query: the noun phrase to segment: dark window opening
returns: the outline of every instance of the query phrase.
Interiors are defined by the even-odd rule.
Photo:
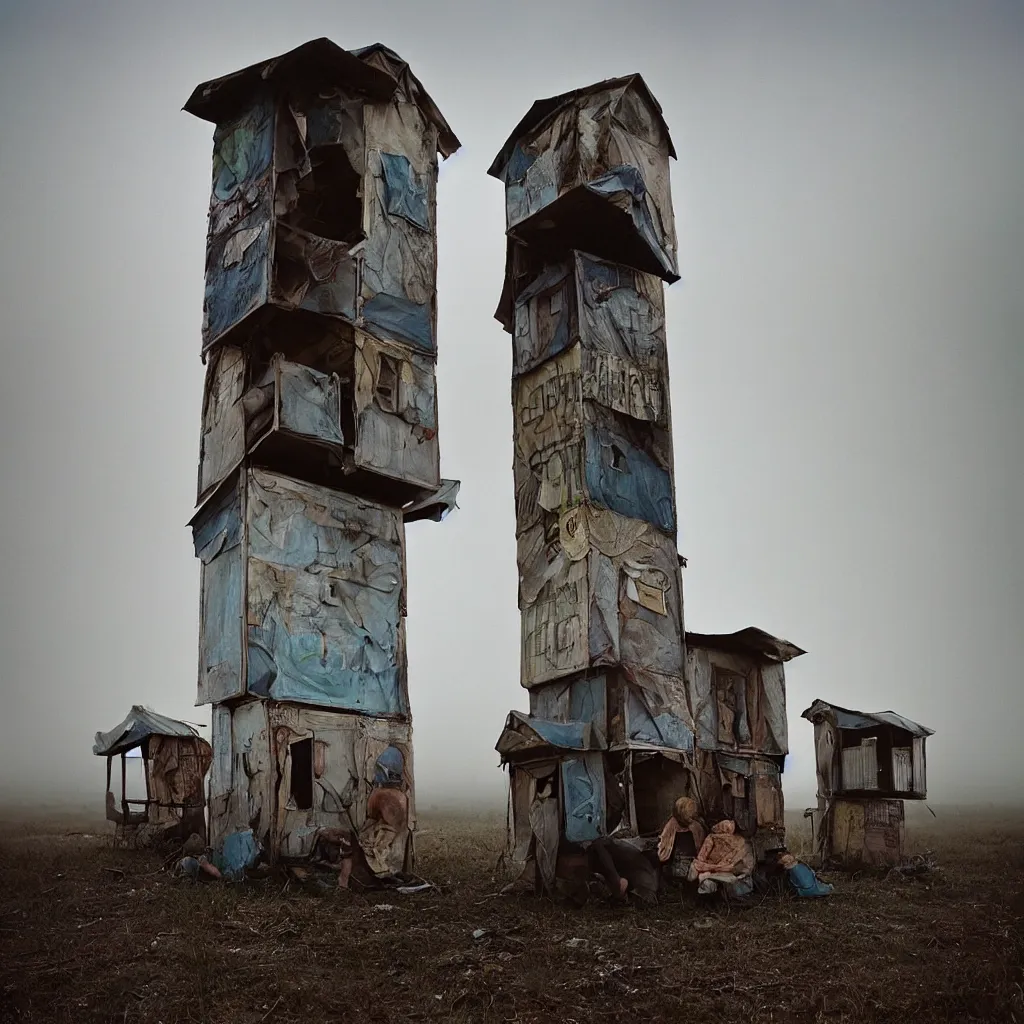
[[[391,356],[381,353],[379,368],[375,392],[377,402],[383,412],[397,413],[398,401],[399,361]]]
[[[360,194],[360,177],[353,168],[342,146],[333,144],[310,151],[312,171],[297,181],[297,201],[287,220],[293,226],[324,238],[353,244],[362,238],[362,200]]]
[[[632,776],[633,797],[636,814],[636,830],[639,835],[655,835],[659,833],[673,812],[676,799],[682,796],[695,796],[689,770],[678,762],[658,754],[646,754],[634,753]]]
[[[289,751],[291,761],[290,790],[291,801],[296,808],[302,810],[312,809],[313,803],[313,742],[311,738],[298,741],[290,744]]]

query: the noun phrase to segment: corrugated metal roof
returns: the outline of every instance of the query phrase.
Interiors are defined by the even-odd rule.
[[[515,127],[488,169],[488,174],[497,178],[501,178],[517,141],[524,135],[532,131],[548,118],[581,96],[635,82],[645,95],[656,114],[667,141],[671,158],[676,158],[676,154],[661,106],[639,73],[606,80],[552,97],[535,101],[526,114]]]
[[[118,726],[106,733],[97,731],[93,748],[93,753],[100,756],[111,756],[125,752],[138,746],[147,738],[152,735],[191,738],[201,738],[197,729],[187,723],[163,716],[148,708],[136,705]]]
[[[702,647],[722,651],[752,655],[776,662],[786,662],[807,652],[784,639],[775,637],[756,627],[748,627],[730,634],[705,634],[690,632],[685,633],[687,646]]]
[[[377,53],[383,53],[408,71],[417,104],[430,121],[439,129],[439,151],[446,157],[458,150],[461,144],[432,99],[408,68],[408,64],[393,51],[379,43],[349,51],[342,48],[325,36],[303,44],[288,52],[198,85],[184,106],[184,110],[205,120],[220,123],[231,119],[248,105],[255,90],[264,82],[305,80],[320,86],[351,86],[374,99],[386,100],[395,92],[398,81],[385,71],[366,62],[365,58]]]
[[[913,735],[925,737],[934,734],[934,730],[914,722],[891,711],[871,713],[846,709],[819,699],[802,713],[802,717],[812,722],[822,716],[831,717],[840,730],[862,730],[876,728],[881,725],[888,725],[905,731]]]

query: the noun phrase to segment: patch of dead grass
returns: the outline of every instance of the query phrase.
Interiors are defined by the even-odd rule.
[[[670,901],[651,909],[619,909],[594,900],[582,910],[528,897],[494,896],[505,879],[496,868],[504,839],[501,820],[423,816],[417,869],[440,886],[440,892],[407,896],[337,892],[318,897],[271,880],[241,886],[184,884],[163,873],[155,854],[111,850],[108,836],[89,837],[7,820],[0,848],[0,1021],[262,1024],[268,1021],[563,1021],[930,1021],[1024,1021],[1024,821],[1018,816],[959,813],[915,821],[910,830],[914,850],[933,850],[942,871],[916,880],[832,876],[838,891],[825,901],[770,898],[752,908],[708,912]],[[798,838],[807,825],[794,815],[790,833]]]

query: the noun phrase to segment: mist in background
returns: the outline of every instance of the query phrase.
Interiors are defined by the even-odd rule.
[[[529,706],[520,685],[510,406],[510,340],[492,318],[504,274],[503,189],[485,168],[532,101],[627,72],[641,72],[662,105],[680,157],[671,170],[683,280],[667,291],[676,474],[687,628],[719,633],[757,624],[810,652],[787,666],[791,753],[784,782],[791,808],[814,792],[812,727],[798,716],[817,697],[864,710],[892,709],[937,730],[928,747],[930,801],[1016,797],[1024,764],[1020,631],[1024,610],[1024,6],[1011,0],[645,2],[393,3],[0,2],[0,343],[2,617],[0,623],[0,793],[102,801],[104,762],[90,753],[95,731],[112,728],[136,702],[193,722],[209,722],[208,708],[194,708],[200,584],[188,529],[196,483],[203,370],[199,357],[212,127],[179,110],[195,85],[324,35],[349,48],[381,40],[408,60],[464,144],[441,168],[439,187],[439,415],[443,474],[462,479],[461,508],[442,523],[408,528],[408,652],[419,803],[502,802],[505,782],[493,748],[508,709]]]

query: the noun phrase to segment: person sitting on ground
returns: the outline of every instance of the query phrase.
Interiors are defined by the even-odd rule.
[[[669,863],[675,854],[676,860],[686,862],[679,866],[687,868],[682,873],[684,877],[688,872],[689,865],[695,857],[703,844],[706,834],[703,824],[697,816],[697,808],[694,799],[683,796],[675,801],[673,813],[664,826],[660,835],[658,847],[658,859],[663,864]]]
[[[731,883],[750,875],[754,867],[754,856],[750,842],[742,836],[737,834],[735,822],[729,818],[715,824],[700,849],[690,868],[689,880],[704,882],[710,880]]]
[[[777,859],[778,865],[787,872],[789,882],[799,897],[822,897],[830,895],[833,891],[833,886],[820,880],[815,872],[806,864],[800,861],[786,850],[780,850]]]

